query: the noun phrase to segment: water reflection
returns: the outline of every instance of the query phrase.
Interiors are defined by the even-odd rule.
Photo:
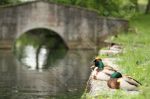
[[[2,97],[2,99],[47,99],[47,97],[55,97],[54,99],[60,95],[65,94],[67,98],[65,99],[69,99],[68,94],[73,96],[76,95],[80,96],[82,95],[76,92],[82,91],[80,92],[82,93],[89,75],[89,67],[90,61],[95,53],[94,51],[86,50],[88,51],[83,51],[79,50],[81,51],[68,51],[64,58],[60,59],[56,62],[53,64],[51,64],[50,68],[47,69],[41,72],[40,72],[36,70],[29,70],[26,66],[22,66],[22,65],[19,61],[15,60],[15,59],[11,52],[1,51],[0,52],[0,97]],[[63,99],[61,98],[56,98],[59,99]]]
[[[14,45],[14,52],[19,61],[30,68],[32,70],[36,70],[36,69],[40,70],[49,68],[51,65],[52,64],[57,60],[64,57],[64,56],[67,51],[67,47],[65,43],[58,34],[52,31],[45,29],[39,28],[41,29],[34,29],[29,31],[25,33],[17,39]]]
[[[3,94],[5,95],[12,99],[42,99],[53,98],[62,99],[62,97],[65,97],[65,99],[70,99],[75,96],[77,97],[76,99],[80,98],[81,94],[82,94],[86,84],[86,82],[89,76],[90,71],[89,70],[90,64],[92,59],[95,54],[95,51],[91,50],[87,50],[67,51],[67,47],[63,41],[59,36],[54,33],[44,29],[41,30],[32,30],[26,33],[17,40],[16,41],[14,48],[14,52],[18,60],[15,60],[13,55],[11,54],[13,53],[5,53],[6,56],[4,57],[3,53],[4,52],[0,53],[0,58],[1,56],[3,61],[0,62],[0,64],[1,68],[6,67],[2,70],[8,71],[4,73],[3,77],[4,77],[8,76],[9,81],[2,80],[3,84],[0,84],[0,90],[9,88],[9,90],[4,91],[10,94]],[[0,79],[2,79],[2,75],[1,77]],[[3,86],[6,85],[7,87]]]
[[[31,70],[33,70],[40,69],[38,70],[46,69],[52,66],[50,65],[53,64],[60,59],[64,57],[67,52],[67,50],[65,49],[48,49],[44,46],[41,47],[38,54],[37,54],[37,53],[37,49],[35,48],[31,45],[26,45],[28,46],[24,46],[24,48],[22,52],[24,52],[20,55],[22,55],[19,60],[20,60],[20,62],[27,66],[29,66],[27,67]],[[37,55],[38,55],[38,59],[37,56]]]

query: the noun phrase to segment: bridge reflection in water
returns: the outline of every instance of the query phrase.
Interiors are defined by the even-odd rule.
[[[76,94],[72,94],[80,91],[82,92],[85,86],[87,80],[89,76],[89,65],[92,58],[95,53],[94,51],[90,50],[85,51],[80,50],[76,51],[68,51],[64,57],[62,59],[60,58],[56,61],[49,65],[48,68],[42,70],[44,71],[35,70],[23,65],[17,60],[14,57],[10,51],[0,51],[0,97],[2,97],[6,99],[11,99],[9,98],[16,99],[20,99],[29,98],[27,99],[35,98],[37,99],[41,97],[42,99],[47,96],[56,97],[61,94],[70,93],[74,96]],[[80,96],[81,94],[77,94]],[[58,55],[60,54],[55,54]]]
[[[26,32],[23,36],[22,36],[16,40],[14,47],[14,51],[15,55],[10,51],[6,51],[2,50],[0,52],[0,98],[5,99],[44,99],[48,97],[51,98],[63,99],[62,98],[62,96],[69,98],[70,96],[73,97],[81,97],[82,94],[86,85],[86,82],[89,76],[90,72],[90,64],[92,59],[95,54],[95,51],[91,50],[67,50],[67,47],[61,38],[55,33],[51,31],[44,29],[37,29]]]

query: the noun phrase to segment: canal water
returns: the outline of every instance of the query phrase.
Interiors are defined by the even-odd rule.
[[[0,99],[72,99],[69,97],[80,97],[84,91],[84,89],[90,73],[90,68],[91,60],[95,54],[95,52],[91,50],[87,50],[69,51],[62,57],[64,58],[60,58],[53,63],[47,68],[43,69],[36,69],[34,66],[32,67],[27,66],[23,64],[19,61],[18,60],[11,51],[7,51],[1,50],[0,53]],[[32,52],[28,58],[32,60],[27,64],[33,64],[31,63],[35,64],[34,59],[35,58],[31,59],[31,55],[33,58],[34,56]],[[40,59],[41,63],[44,60]],[[44,58],[41,54],[41,58]],[[27,59],[26,57],[26,61],[27,63]]]
[[[49,37],[45,31],[50,32],[46,30],[32,30],[34,31],[29,31],[30,35],[25,35],[21,37],[17,40],[16,41],[14,45],[13,50],[0,50],[0,99],[79,99],[82,95],[84,92],[85,86],[90,74],[90,65],[92,64],[92,60],[96,54],[96,51],[92,50],[67,50],[67,49],[62,40],[54,33],[50,33]],[[46,34],[35,34],[38,33],[42,33],[44,32]]]

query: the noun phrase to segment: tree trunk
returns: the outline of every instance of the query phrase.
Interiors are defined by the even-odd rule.
[[[148,3],[146,8],[145,13],[146,14],[150,13],[150,0],[148,0]]]
[[[135,5],[133,6],[131,6],[130,9],[131,10],[135,9],[136,12],[139,12],[139,7],[138,0],[131,0],[129,1]]]
[[[138,0],[136,0],[135,4],[136,6],[136,11],[139,12],[139,9]]]

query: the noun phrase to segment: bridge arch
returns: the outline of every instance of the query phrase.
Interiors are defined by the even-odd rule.
[[[37,37],[42,40],[46,40],[52,38],[58,41],[55,43],[59,43],[60,46],[60,43],[64,45],[64,47],[68,49],[68,45],[67,44],[64,40],[59,34],[60,33],[56,33],[56,32],[52,30],[47,28],[37,27],[38,28],[34,28],[24,31],[26,32],[19,33],[19,34],[15,40],[14,43],[15,43],[17,39],[21,37],[21,36],[25,34],[34,35],[38,35]],[[57,44],[55,44],[56,46],[57,48]],[[39,35],[42,35],[42,37],[40,36]],[[46,44],[46,41],[42,41],[45,42]]]

